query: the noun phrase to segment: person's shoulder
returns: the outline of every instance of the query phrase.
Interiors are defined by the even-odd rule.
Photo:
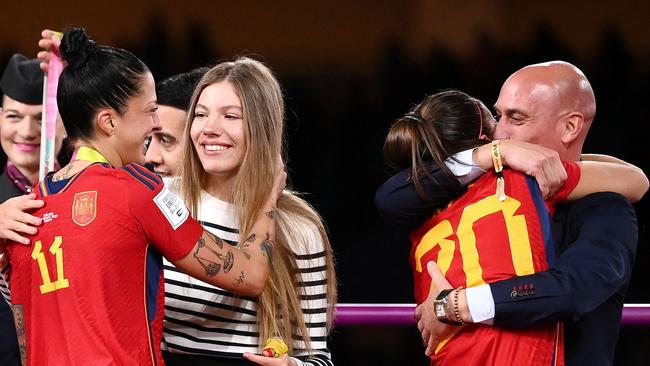
[[[322,224],[319,225],[309,218],[294,212],[286,212],[285,219],[286,225],[283,229],[284,234],[287,239],[289,245],[294,253],[300,255],[312,254],[323,251],[324,249],[323,235],[326,235],[321,230]]]
[[[632,223],[636,222],[636,214],[634,209],[628,200],[623,196],[617,193],[611,192],[600,192],[590,194],[578,200],[566,204],[562,211],[565,211],[569,216],[565,217],[573,217],[577,222],[588,223],[601,223],[604,225],[623,225],[627,223]]]
[[[588,209],[596,207],[611,207],[632,208],[631,203],[621,194],[613,192],[596,192],[588,195],[571,203],[570,206],[573,209]]]
[[[154,191],[157,191],[165,185],[161,177],[139,164],[135,163],[131,163],[120,168],[113,168],[113,174],[129,184],[129,186],[135,189]]]
[[[0,174],[0,204],[6,200],[23,194],[10,180],[6,174],[6,171]]]

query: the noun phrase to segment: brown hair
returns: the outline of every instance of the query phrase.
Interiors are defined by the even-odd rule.
[[[424,175],[434,180],[425,167],[426,161],[433,160],[445,174],[453,178],[453,174],[445,164],[445,160],[450,158],[456,153],[486,143],[480,137],[483,132],[489,131],[490,127],[482,114],[480,101],[462,92],[455,90],[447,90],[426,97],[406,114],[395,121],[389,131],[384,144],[384,155],[388,164],[395,169],[405,169],[410,167],[416,190],[420,196],[426,199],[421,182],[417,177]]]
[[[223,62],[210,69],[199,82],[191,99],[184,133],[185,137],[183,164],[181,170],[180,191],[192,213],[197,215],[201,189],[206,189],[208,173],[204,170],[191,140],[190,132],[197,102],[202,92],[207,86],[223,81],[230,82],[242,103],[245,137],[247,142],[244,156],[236,177],[230,202],[235,206],[240,225],[240,233],[248,233],[253,226],[255,214],[259,211],[271,192],[274,179],[274,163],[283,150],[284,103],[280,86],[269,68],[257,61],[244,56],[232,62]],[[302,218],[315,226],[321,236],[325,250],[327,272],[328,330],[331,326],[333,310],[336,299],[336,283],[333,254],[323,222],[317,212],[304,200],[290,190],[285,190],[277,202],[276,227],[276,238],[270,279],[259,298],[257,316],[261,342],[276,334],[286,340],[293,339],[293,335],[299,335],[306,344],[307,350],[311,352],[311,342],[301,306],[300,297],[306,294],[300,294],[301,280],[297,275],[296,257],[290,243],[298,244],[307,247],[306,238],[294,226],[292,217]],[[292,352],[293,342],[287,342]]]

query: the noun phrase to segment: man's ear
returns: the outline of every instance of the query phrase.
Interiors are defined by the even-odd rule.
[[[568,144],[575,140],[579,136],[581,132],[584,127],[584,118],[582,114],[578,112],[572,112],[563,119],[562,124],[563,122],[562,141],[564,144]]]
[[[115,116],[115,112],[110,109],[103,109],[97,112],[95,120],[96,126],[98,131],[108,136],[112,136],[115,131],[115,122],[114,120]]]

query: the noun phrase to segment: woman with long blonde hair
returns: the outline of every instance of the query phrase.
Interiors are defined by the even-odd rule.
[[[277,224],[270,281],[259,298],[241,297],[190,278],[168,264],[165,269],[166,292],[164,336],[164,347],[167,365],[215,363],[230,365],[245,364],[280,365],[332,365],[326,341],[332,321],[332,313],[336,298],[336,284],[332,251],[322,220],[316,211],[294,192],[286,189],[278,200],[275,215]],[[186,127],[181,177],[176,183],[176,187],[194,216],[208,229],[231,244],[245,249],[254,237],[240,238],[239,233],[247,233],[252,224],[253,213],[257,212],[272,189],[274,163],[283,152],[284,103],[280,86],[270,70],[260,62],[242,56],[232,62],[221,63],[208,71],[196,87],[190,105]],[[257,355],[266,339],[275,336],[280,337],[288,344],[289,354],[276,359]]]

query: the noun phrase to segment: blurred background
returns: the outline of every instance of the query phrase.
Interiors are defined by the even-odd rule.
[[[338,263],[340,302],[387,303],[413,303],[411,275],[407,259],[410,243],[381,223],[373,205],[373,193],[389,174],[382,159],[383,138],[392,120],[426,95],[445,88],[458,88],[492,105],[496,100],[502,82],[515,70],[530,63],[560,59],[572,62],[583,70],[593,84],[599,108],[584,151],[611,154],[631,162],[650,172],[649,128],[650,96],[650,2],[626,0],[613,2],[548,0],[541,2],[507,0],[291,1],[188,1],[116,0],[96,2],[76,0],[46,1],[1,0],[0,69],[16,51],[35,57],[40,30],[84,26],[97,42],[127,48],[148,64],[156,79],[240,55],[251,55],[271,66],[284,88],[287,104],[289,170],[292,182],[317,207],[327,222]],[[416,327],[367,326],[335,328],[330,341],[334,362],[339,365],[428,365]],[[650,303],[650,266],[649,233],[650,197],[636,204],[639,226],[639,247],[632,281],[626,303]],[[650,365],[650,328],[623,328],[617,350],[616,365]]]

